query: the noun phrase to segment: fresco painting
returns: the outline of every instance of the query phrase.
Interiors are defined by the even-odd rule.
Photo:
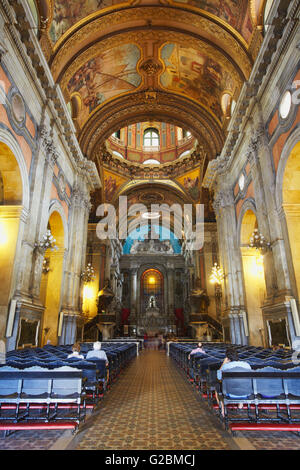
[[[173,0],[179,3],[185,3],[202,9],[208,12],[217,16],[228,23],[231,26],[241,33],[248,42],[253,31],[252,24],[250,18],[250,14],[247,0]],[[246,14],[246,18],[247,16],[245,23],[243,23]]]
[[[184,188],[192,199],[196,201],[199,200],[200,194],[200,190],[199,185],[200,181],[199,174],[199,170],[195,170],[193,171],[188,173],[178,178],[177,177],[177,181],[181,186],[185,187]]]
[[[113,0],[67,0],[69,1],[61,0],[56,0],[54,4],[54,12],[53,19],[50,30],[50,37],[53,43],[57,42],[58,39],[73,25],[85,17],[97,11],[98,10],[112,5]]]
[[[112,201],[112,200],[116,194],[121,185],[123,185],[127,180],[123,178],[116,174],[105,171],[104,174],[104,191],[105,201],[108,202]]]
[[[90,60],[77,71],[68,84],[68,90],[70,94],[75,93],[79,93],[82,101],[82,110],[80,114],[79,126],[86,120],[91,112],[99,105],[109,99],[126,92],[134,91],[141,84],[141,77],[136,70],[137,63],[140,58],[140,50],[135,44],[125,44],[125,45],[111,49],[102,53],[100,56]]]
[[[223,90],[232,90],[232,94],[235,88],[233,81],[229,73],[222,68],[221,65],[201,52],[175,44],[170,43],[163,46],[161,53],[161,57],[165,65],[165,69],[160,78],[161,85],[166,89],[183,93],[199,101],[216,115],[221,121],[222,117],[221,98]]]

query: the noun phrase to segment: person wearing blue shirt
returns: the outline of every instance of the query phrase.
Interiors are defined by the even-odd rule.
[[[233,348],[229,348],[226,352],[225,358],[220,368],[217,372],[217,376],[218,380],[222,380],[222,372],[227,371],[234,368],[241,368],[247,370],[251,370],[251,368],[250,364],[244,361],[240,361],[238,355],[237,351]],[[222,416],[224,416],[224,407],[223,403],[221,403],[222,411]],[[239,410],[243,408],[243,403],[239,403],[238,406]],[[230,395],[230,398],[243,398],[236,396]],[[218,402],[219,403],[217,393],[217,391],[215,395]]]

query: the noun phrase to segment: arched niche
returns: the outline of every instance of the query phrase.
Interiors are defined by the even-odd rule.
[[[265,299],[266,291],[263,254],[254,248],[249,248],[249,242],[255,228],[257,228],[257,220],[254,206],[249,203],[245,205],[240,217],[240,246],[243,270],[243,275],[246,305],[248,315],[249,335],[249,341],[251,345],[260,346],[264,346],[266,341],[266,333],[264,329],[264,325],[261,307]]]
[[[50,213],[48,224],[48,228],[55,240],[56,250],[49,249],[45,251],[44,259],[45,263],[43,267],[43,272],[41,282],[41,287],[40,292],[41,300],[44,305],[45,309],[43,317],[42,336],[42,345],[48,341],[49,339],[53,345],[57,343],[57,332],[58,322],[61,304],[61,299],[63,279],[64,261],[64,255],[66,247],[66,237],[64,223],[62,216],[57,210],[53,209]]]
[[[288,241],[291,253],[293,273],[292,273],[296,283],[295,294],[299,300],[300,284],[300,187],[299,183],[300,179],[300,141],[291,150],[287,158],[282,179],[282,207],[284,211],[288,235]]]
[[[20,228],[20,218],[23,207],[23,200],[27,199],[23,193],[23,187],[22,168],[20,168],[18,159],[22,161],[21,155],[13,152],[12,148],[4,142],[0,142],[0,338],[4,336],[9,303],[13,294],[13,287],[16,275],[15,273],[16,257]],[[16,150],[17,146],[14,142]]]

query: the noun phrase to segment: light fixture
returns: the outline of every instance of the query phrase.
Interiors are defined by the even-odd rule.
[[[150,277],[149,280],[149,284],[155,284],[155,278],[154,277]]]
[[[250,248],[254,248],[258,250],[264,251],[269,250],[271,245],[270,242],[267,242],[264,236],[260,233],[259,232],[257,228],[254,230],[250,239],[249,246]]]
[[[156,219],[160,218],[160,216],[159,212],[146,212],[142,214],[142,218],[147,219],[151,219],[149,220]]]
[[[93,299],[94,295],[93,289],[90,286],[86,285],[85,284],[83,291],[83,299],[85,300],[89,300]]]
[[[93,266],[90,264],[92,263],[88,263],[86,268],[85,269],[82,273],[81,275],[81,279],[86,283],[92,282],[95,278],[95,272]]]
[[[281,100],[279,108],[281,118],[285,120],[288,116],[290,112],[292,104],[292,96],[290,91],[288,89],[284,94]]]
[[[212,271],[210,277],[210,282],[214,284],[220,285],[222,282],[224,278],[224,275],[222,270],[215,261],[213,268],[212,266]]]
[[[34,246],[35,246],[35,249],[37,249],[41,251],[45,251],[48,249],[52,250],[50,251],[58,250],[58,248],[56,244],[56,240],[52,235],[50,230],[47,230],[46,234],[44,235],[42,240],[40,242],[36,242]]]

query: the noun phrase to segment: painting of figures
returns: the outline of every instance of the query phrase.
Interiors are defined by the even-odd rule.
[[[195,170],[182,176],[176,179],[181,186],[185,187],[184,188],[192,199],[196,201],[199,200],[200,195],[199,184],[200,181],[199,176],[199,170]]]
[[[199,8],[215,15],[225,21],[231,26],[241,33],[247,41],[249,40],[253,30],[252,25],[250,19],[250,15],[247,0],[175,0],[176,2],[181,3],[186,3]],[[246,23],[242,24],[246,15],[247,16]]]
[[[54,10],[53,19],[50,30],[50,37],[54,44],[72,25],[73,25],[83,18],[98,10],[108,6],[112,5],[113,1],[111,0],[67,0],[69,1],[61,0],[55,0],[54,5]]]
[[[116,194],[121,185],[123,185],[127,180],[113,173],[112,173],[105,171],[104,174],[104,193],[105,201],[108,202],[112,201],[112,200]]]
[[[105,51],[99,56],[90,60],[86,63],[77,71],[68,84],[68,90],[70,94],[79,93],[81,97],[82,105],[82,110],[80,114],[79,126],[86,120],[91,112],[99,105],[109,99],[126,92],[134,91],[141,84],[141,77],[136,70],[136,65],[140,58],[140,50],[135,44],[127,44]]]
[[[183,93],[199,101],[216,115],[220,120],[222,119],[221,96],[224,89],[234,91],[234,83],[228,72],[224,71],[218,63],[201,52],[175,44],[170,43],[163,46],[161,53],[161,57],[165,65],[165,69],[160,78],[160,82],[163,87],[170,90]]]

